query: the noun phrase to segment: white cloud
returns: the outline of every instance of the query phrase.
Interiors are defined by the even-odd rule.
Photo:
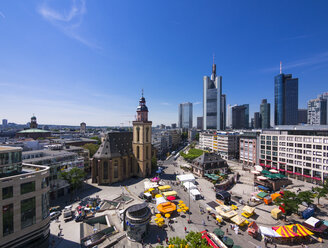
[[[161,105],[167,106],[172,105],[170,103],[166,102],[162,102]]]
[[[202,103],[203,102],[198,101],[196,102],[194,102],[193,105],[198,105]]]
[[[86,4],[85,0],[72,0],[71,5],[68,11],[63,10],[59,11],[52,8],[47,5],[46,1],[40,6],[37,9],[38,13],[46,20],[48,21],[66,35],[71,38],[76,40],[81,43],[91,48],[96,49],[101,49],[101,47],[87,39],[81,36],[78,31],[79,28],[82,23],[84,15],[86,14]]]

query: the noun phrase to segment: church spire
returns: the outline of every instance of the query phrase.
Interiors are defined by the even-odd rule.
[[[148,121],[148,109],[146,105],[146,101],[143,95],[143,88],[142,90],[142,96],[139,101],[139,106],[137,108],[137,121]]]

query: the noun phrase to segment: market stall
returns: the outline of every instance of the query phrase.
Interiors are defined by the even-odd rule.
[[[255,208],[249,206],[245,206],[242,210],[243,211],[242,215],[247,218],[248,218],[254,215],[255,211]]]
[[[170,202],[166,202],[164,203],[160,203],[157,207],[157,208],[161,213],[165,215],[167,213],[171,213],[176,210],[176,205],[174,203]]]
[[[247,223],[249,222],[244,218],[238,215],[235,216],[230,219],[233,223],[234,223],[239,226],[243,226]]]
[[[176,197],[177,196],[177,192],[175,191],[166,191],[168,192],[163,192],[163,196],[166,198],[170,196],[172,196]]]
[[[158,186],[158,190],[161,192],[171,191],[169,190],[171,190],[171,186],[169,185],[164,185],[162,186]]]
[[[184,175],[179,175],[177,176],[177,180],[182,184],[186,182],[193,182],[191,183],[195,184],[195,178],[193,174],[182,174]]]

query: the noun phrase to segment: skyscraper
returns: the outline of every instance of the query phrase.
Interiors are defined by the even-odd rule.
[[[197,117],[197,129],[202,130],[203,130],[203,117]]]
[[[254,119],[253,117],[254,121],[254,128],[256,129],[260,129],[261,127],[260,113],[259,112],[255,112],[254,115]]]
[[[298,124],[306,124],[307,122],[307,109],[299,109],[298,112]]]
[[[192,128],[193,124],[193,108],[192,103],[188,102],[187,103],[183,103],[179,104],[179,128]]]
[[[225,130],[226,128],[226,95],[224,94],[222,94],[221,99],[221,124],[222,130]]]
[[[263,99],[261,104],[260,107],[260,111],[261,127],[262,129],[266,129],[270,128],[270,103],[267,103],[267,99]]]
[[[2,127],[5,128],[7,127],[8,123],[7,119],[2,119]]]
[[[328,124],[327,119],[327,109],[328,99],[323,97],[325,96],[323,95],[319,95],[318,98],[314,99],[308,101],[307,118],[307,123],[313,125],[324,125]]]
[[[227,109],[227,116],[226,127],[231,128],[232,128],[232,108],[238,105],[234,104],[236,105],[232,105],[228,104]]]
[[[244,128],[247,128],[245,129],[249,128],[249,104],[243,104],[245,105],[241,105],[245,107],[245,119]]]
[[[280,65],[280,74],[275,77],[275,102],[274,111],[275,125],[298,125],[298,78],[292,78],[292,74],[283,74]]]
[[[222,93],[222,76],[216,76],[216,66],[213,61],[212,69],[212,73],[211,77],[204,76],[203,81],[203,130],[211,129],[222,130],[224,129],[223,123]]]
[[[244,105],[239,105],[241,106],[236,106],[232,107],[232,129],[244,129],[249,127],[247,126],[246,128],[246,108],[248,108]]]

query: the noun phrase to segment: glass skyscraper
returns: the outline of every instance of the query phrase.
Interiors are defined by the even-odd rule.
[[[298,78],[292,78],[292,74],[285,74],[281,73],[275,77],[275,84],[274,88],[275,92],[274,116],[275,125],[298,125]]]
[[[193,108],[192,103],[188,102],[187,103],[183,103],[179,104],[179,128],[192,128],[193,122],[192,124],[193,118]]]
[[[212,69],[212,73],[211,78],[204,76],[203,81],[203,126],[204,130],[211,129],[220,130],[224,130],[224,122],[223,118],[225,119],[223,111],[224,111],[222,106],[226,100],[222,96],[222,76],[216,76],[216,66],[217,65],[213,64]]]
[[[269,129],[270,127],[270,103],[267,103],[267,99],[263,99],[261,104],[260,107],[260,112],[261,128],[265,129]]]

